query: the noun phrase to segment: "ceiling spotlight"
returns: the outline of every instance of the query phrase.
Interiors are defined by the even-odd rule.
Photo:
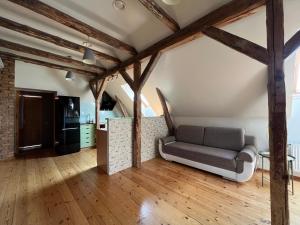
[[[112,2],[113,7],[117,10],[124,10],[126,6],[126,3],[122,0],[113,0],[113,4]]]
[[[4,67],[4,64],[0,56],[0,69],[1,71]]]
[[[86,47],[84,53],[83,58],[83,62],[86,64],[96,64],[96,58],[93,51],[90,48]]]
[[[75,78],[75,76],[73,72],[72,71],[68,71],[65,77],[66,80],[69,81],[73,81]]]
[[[163,0],[161,1],[168,5],[176,5],[180,3],[182,1],[180,0]]]

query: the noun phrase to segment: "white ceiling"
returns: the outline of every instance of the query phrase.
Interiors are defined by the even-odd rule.
[[[143,91],[150,103],[157,112],[162,113],[155,89],[159,87],[165,95],[173,109],[173,115],[183,116],[267,117],[266,66],[259,63],[228,48],[206,37],[204,37],[164,53]],[[133,46],[139,51],[173,33],[135,0],[126,0],[127,6],[126,11],[117,11],[112,8],[112,0],[44,0],[42,1],[117,38]],[[53,21],[7,1],[0,0],[0,15],[7,18],[62,37],[79,44],[86,40],[85,36]],[[155,0],[183,27],[224,4],[230,0],[182,0],[179,5],[170,7],[163,4],[160,0]],[[265,11],[263,7],[258,13],[224,27],[224,29],[266,47]],[[70,55],[77,59],[81,59],[81,54],[76,52],[59,47],[0,27],[0,36],[4,39],[63,55]],[[285,39],[288,40],[300,27],[300,0],[285,0]],[[132,105],[120,88],[120,84],[124,83],[124,79],[120,78],[109,84],[108,91],[113,97],[116,93],[130,109]],[[124,59],[129,57],[126,53],[117,51],[93,39],[93,48]],[[289,102],[293,87],[293,57],[290,57],[286,65],[286,79],[288,90],[288,102]]]
[[[164,53],[145,86],[143,92],[154,109],[160,115],[162,112],[155,88],[159,86],[172,108],[172,115],[178,117],[223,117],[246,118],[266,118],[268,114],[267,89],[267,67],[260,63],[225,46],[207,37],[203,37],[194,41]],[[263,8],[255,14],[224,27],[224,29],[266,47],[266,17],[265,8]],[[287,40],[300,29],[300,1],[298,0],[284,0],[285,12],[285,40]],[[286,61],[285,65],[287,93],[288,115],[291,110],[291,98],[295,85],[294,58],[292,54]],[[132,104],[119,87],[124,81],[121,77],[117,80],[109,83],[108,91],[112,96],[116,94],[122,99],[129,109],[132,109]]]
[[[41,0],[45,3],[60,10],[108,34],[133,46],[139,51],[167,36],[173,32],[163,24],[136,0],[124,0],[126,3],[126,9],[122,11],[115,10],[112,6],[113,0],[90,0],[86,1],[78,0]],[[8,1],[0,0],[0,15],[16,22],[30,26],[71,41],[81,45],[87,38],[85,35],[73,30],[54,21]],[[210,11],[230,1],[228,0],[182,0],[180,4],[175,6],[169,6],[161,2],[160,0],[155,1],[163,8],[183,27],[201,17]],[[76,59],[81,59],[81,54],[28,36],[0,27],[0,32],[1,38],[33,47],[64,55],[70,55]],[[130,56],[126,53],[114,49],[107,45],[91,38],[94,50],[98,50],[123,59]],[[113,65],[104,63],[104,66],[109,67]]]

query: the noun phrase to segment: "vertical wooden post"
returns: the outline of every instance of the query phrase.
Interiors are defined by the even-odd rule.
[[[141,63],[139,62],[135,62],[134,65],[134,112],[133,133],[133,166],[137,168],[141,168],[141,119],[142,115],[141,108],[141,89],[139,88],[140,84],[141,70]]]
[[[267,0],[267,40],[269,61],[268,70],[268,88],[269,122],[269,137],[270,159],[271,194],[271,213],[272,225],[289,225],[288,184],[287,157],[287,139],[286,116],[286,101],[284,69],[284,25],[283,0]]]
[[[141,166],[141,120],[142,116],[141,99],[141,93],[142,89],[149,77],[155,66],[156,65],[161,54],[158,52],[152,55],[143,73],[141,71],[141,64],[139,60],[134,63],[134,78],[133,81],[125,70],[124,68],[119,71],[124,79],[132,89],[134,93],[134,110],[133,133],[133,156],[132,154],[133,167],[140,168]]]
[[[97,81],[95,84],[96,88],[95,86],[95,91],[96,93],[94,97],[95,97],[95,119],[96,129],[98,129],[99,114],[97,113],[100,111],[98,111],[100,107],[99,106],[99,96],[97,94],[99,86],[99,82],[101,81]]]
[[[105,78],[94,82],[90,82],[89,85],[95,99],[95,120],[97,130],[99,127],[100,129],[100,119],[99,114],[102,97],[104,91],[107,83],[107,79]]]
[[[97,96],[99,97],[95,98],[95,119],[96,129],[99,129],[100,127],[100,119],[99,115],[100,107],[100,102],[101,96]]]

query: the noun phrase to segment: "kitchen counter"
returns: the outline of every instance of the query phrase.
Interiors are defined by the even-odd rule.
[[[95,144],[96,134],[96,128],[95,124],[89,123],[85,123],[80,125],[80,148],[87,148],[94,147],[96,143]]]

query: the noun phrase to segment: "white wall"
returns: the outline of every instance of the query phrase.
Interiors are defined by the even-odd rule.
[[[91,118],[95,118],[95,107],[94,98],[89,88],[88,81],[88,77],[76,74],[76,79],[73,81],[66,81],[65,78],[66,72],[41,66],[26,63],[22,62],[16,61],[15,74],[15,86],[19,88],[24,88],[44,90],[57,91],[58,95],[71,96],[80,97],[81,103],[81,122],[85,122],[87,115],[90,114]]]
[[[207,37],[202,37],[191,42],[164,53],[152,73],[143,90],[144,94],[157,114],[161,115],[162,111],[155,88],[160,88],[172,108],[171,113],[175,119],[176,125],[185,124],[191,124],[211,126],[244,127],[247,133],[257,136],[260,150],[266,150],[268,146],[268,111],[267,88],[267,70],[266,66],[219,43]],[[266,17],[265,10],[261,9],[258,13],[224,27],[223,29],[263,46],[266,47]],[[285,2],[285,39],[287,40],[299,29],[300,11],[300,1],[290,0]],[[285,63],[285,69],[287,93],[287,117],[290,118],[294,85],[294,73],[295,55],[291,55]],[[132,109],[132,103],[123,95],[120,85],[125,82],[120,78],[109,84],[108,90],[112,93],[118,93],[128,108]],[[131,74],[132,70],[127,72]]]
[[[289,138],[288,142],[294,144],[300,144],[300,95],[297,95],[293,97],[293,104],[291,116],[288,122],[288,128]]]

